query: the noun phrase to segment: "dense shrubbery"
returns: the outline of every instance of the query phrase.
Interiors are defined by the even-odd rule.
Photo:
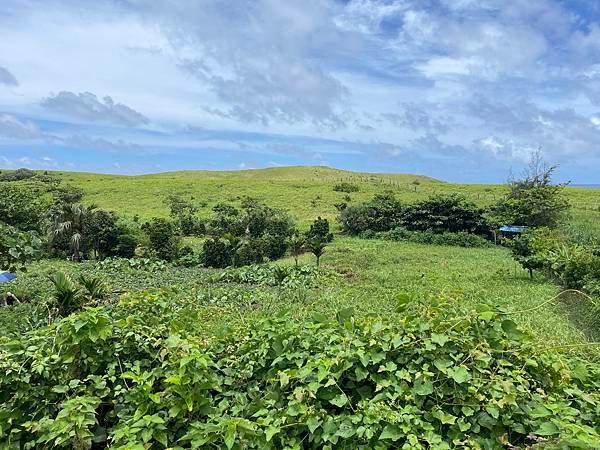
[[[359,189],[358,185],[352,183],[346,182],[342,182],[337,184],[333,186],[333,191],[340,192],[350,193],[359,192],[360,189]]]
[[[340,221],[343,231],[352,235],[357,235],[369,230],[374,231],[387,231],[402,225],[402,203],[391,193],[378,194],[370,201],[361,205],[349,206],[342,210],[340,214]]]
[[[285,212],[261,204],[250,198],[245,198],[242,202],[241,209],[225,204],[218,204],[213,209],[213,217],[207,222],[207,233],[211,236],[204,242],[203,251],[204,264],[208,266],[222,268],[230,266],[240,266],[262,262],[266,259],[273,260],[283,257],[287,250],[288,240],[295,232],[292,220]]]
[[[158,258],[167,261],[172,261],[178,257],[181,249],[181,237],[177,234],[175,225],[167,219],[163,218],[155,218],[143,224],[141,228],[148,237],[150,248]]]
[[[478,234],[487,234],[489,229],[485,222],[483,215],[483,210],[477,207],[472,203],[468,202],[465,198],[457,195],[449,195],[447,196],[435,196],[425,200],[408,205],[402,210],[402,224],[406,229],[414,231],[429,231],[434,233],[453,232],[464,232]]]
[[[486,247],[491,245],[490,241],[480,236],[465,232],[451,232],[435,233],[428,231],[413,231],[402,228],[397,228],[389,231],[377,233],[369,232],[362,234],[361,237],[382,239],[396,241],[404,241],[416,243],[438,245],[445,245],[465,247]]]
[[[515,258],[532,275],[534,270],[541,270],[566,289],[586,290],[593,294],[597,294],[597,287],[600,282],[600,257],[595,248],[590,248],[567,240],[561,235],[546,228],[539,228],[528,232],[521,236],[508,242]]]
[[[42,251],[42,242],[37,233],[33,231],[25,232],[4,224],[0,221],[0,271],[6,270],[13,272],[19,269],[24,269],[27,263],[41,255]]]
[[[206,231],[205,225],[196,215],[199,209],[188,201],[184,199],[179,195],[172,194],[167,197],[166,202],[170,211],[170,215],[178,230],[183,236],[202,236]]]
[[[493,207],[490,216],[496,223],[521,225],[532,227],[555,227],[560,223],[569,207],[569,204],[564,195],[564,184],[552,184],[552,176],[556,168],[555,166],[547,166],[542,159],[540,152],[536,152],[532,156],[528,167],[521,178],[510,182],[508,186],[509,191],[506,197]]]
[[[0,182],[9,182],[20,181],[30,179],[36,177],[36,172],[32,170],[25,168],[19,168],[14,171],[10,172],[0,173]]]
[[[376,195],[373,200],[364,204],[345,208],[340,215],[340,222],[344,231],[350,234],[355,235],[367,232],[383,232],[401,228],[411,231],[425,231],[431,233],[462,232],[486,235],[490,232],[484,217],[484,211],[467,201],[462,197],[454,195],[446,196],[436,196],[413,204],[403,205],[391,194]]]
[[[310,240],[317,239],[323,242],[331,242],[333,239],[333,235],[330,231],[329,220],[319,217],[310,225],[310,229],[306,232],[305,236],[306,240]]]
[[[198,326],[198,307],[158,294],[141,294],[125,298],[111,313],[103,309],[87,309],[54,325],[0,345],[0,446],[11,448],[85,448],[110,446],[116,449],[169,448],[179,446],[227,448],[451,448],[456,446],[472,448],[525,447],[539,441],[551,448],[593,449],[600,440],[600,371],[596,365],[538,352],[510,320],[486,308],[461,318],[447,315],[448,304],[434,304],[425,310],[379,317],[355,318],[349,310],[339,312],[337,321],[319,318],[312,322],[292,320],[286,316],[249,321],[243,329],[207,345],[194,338],[193,328]]]
[[[322,276],[326,276],[324,272],[317,271],[314,266],[306,266],[292,267],[269,265],[253,265],[251,266],[226,270],[215,276],[212,280],[217,282],[238,283],[272,286],[283,286],[292,287],[301,286],[310,287],[316,285],[317,277]]]

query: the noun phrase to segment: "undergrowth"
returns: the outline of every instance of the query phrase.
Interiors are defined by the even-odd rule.
[[[167,292],[127,294],[114,309],[90,308],[17,339],[0,341],[0,410],[0,448],[89,448],[93,445],[124,449],[167,448],[406,448],[414,449],[542,447],[547,448],[597,448],[600,441],[600,369],[591,363],[540,352],[531,338],[500,312],[485,306],[461,315],[441,300],[416,307],[408,295],[401,296],[396,313],[385,316],[355,317],[351,309],[342,310],[335,316],[296,321],[289,315],[249,318],[244,326],[207,342],[199,337],[201,306],[177,302]]]

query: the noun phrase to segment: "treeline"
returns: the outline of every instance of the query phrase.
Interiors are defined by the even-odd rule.
[[[57,257],[79,261],[92,259],[101,260],[109,257],[130,258],[135,256],[158,259],[188,266],[203,264],[210,267],[240,266],[278,259],[289,253],[296,258],[306,251],[312,252],[319,261],[325,247],[333,238],[328,221],[318,217],[306,232],[300,232],[287,212],[269,207],[251,198],[242,198],[239,207],[223,203],[215,205],[209,218],[202,221],[198,216],[198,208],[179,195],[169,195],[166,200],[171,216],[142,221],[137,217],[128,219],[83,202],[83,191],[50,176],[40,180],[34,171],[34,176],[14,175],[18,172],[10,172],[10,181],[1,182],[0,213],[0,270],[14,271],[25,266],[32,259],[39,257]],[[184,244],[184,237],[205,237],[202,251],[198,252]]]

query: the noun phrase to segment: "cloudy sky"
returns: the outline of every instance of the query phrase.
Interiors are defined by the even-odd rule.
[[[559,178],[579,183],[600,183],[600,2],[585,0],[165,0],[1,0],[0,5],[0,166],[94,171],[131,174],[183,169],[232,169],[304,164],[327,165],[360,171],[421,173],[451,181],[490,182],[505,180],[510,170],[518,171],[532,150],[541,147],[547,160],[560,165]]]

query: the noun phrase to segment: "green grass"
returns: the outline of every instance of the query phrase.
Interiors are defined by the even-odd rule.
[[[394,309],[398,292],[407,292],[422,301],[431,295],[444,295],[467,309],[481,303],[490,303],[515,312],[514,320],[530,331],[546,346],[566,346],[576,352],[590,352],[584,346],[587,342],[599,340],[590,321],[584,318],[587,305],[585,300],[569,298],[545,303],[560,292],[555,285],[539,276],[531,280],[515,263],[505,248],[469,249],[339,237],[328,248],[322,260],[324,267],[340,274],[339,279],[310,292],[285,292],[264,288],[265,294],[256,308],[218,306],[210,312],[210,320],[213,325],[243,322],[245,315],[257,313],[273,313],[286,309],[292,310],[301,318],[320,312],[333,315],[339,309],[351,306],[361,313],[384,314]],[[392,189],[402,200],[409,201],[441,193],[459,193],[484,206],[503,196],[504,187],[500,185],[458,185],[413,175],[362,174],[320,167],[285,167],[268,169],[224,172],[192,171],[139,176],[124,176],[63,172],[55,174],[67,182],[84,188],[86,201],[129,217],[138,215],[142,218],[166,215],[168,211],[163,201],[169,193],[180,193],[202,207],[201,214],[208,215],[212,206],[220,202],[234,202],[247,194],[271,206],[287,209],[303,229],[317,216],[329,218],[335,226],[337,211],[333,205],[343,201],[346,194],[333,191],[333,186],[342,181],[357,183],[361,192],[350,194],[353,204],[369,199],[376,193]],[[213,287],[206,280],[206,269],[171,269],[159,276],[138,272],[120,274],[97,272],[110,280],[115,291],[122,291],[174,285],[184,294]],[[571,228],[590,237],[600,236],[600,190],[568,188],[568,195],[574,206],[569,223]],[[53,261],[35,264],[19,283],[25,287],[46,286],[45,273],[57,268],[78,273],[87,267]],[[304,255],[302,261],[312,263],[312,256]],[[280,263],[291,264],[289,259]]]
[[[137,176],[128,176],[62,172],[53,172],[59,178],[84,190],[86,202],[93,203],[104,209],[116,211],[127,217],[140,216],[143,220],[155,216],[166,216],[169,211],[163,200],[170,194],[180,194],[200,207],[200,215],[208,216],[213,205],[220,202],[235,202],[244,196],[251,196],[271,206],[288,210],[300,225],[306,227],[310,221],[318,216],[334,220],[338,214],[334,204],[344,202],[345,193],[332,191],[335,184],[344,181],[358,184],[360,192],[350,194],[350,204],[366,201],[375,194],[390,190],[407,202],[438,194],[460,194],[481,205],[487,205],[502,197],[505,191],[504,185],[452,184],[422,176],[406,174],[376,174],[349,172],[325,167],[307,167],[301,166],[237,171],[186,171]],[[600,190],[576,188],[567,188],[568,196],[574,205],[573,220],[590,223],[600,234]]]

